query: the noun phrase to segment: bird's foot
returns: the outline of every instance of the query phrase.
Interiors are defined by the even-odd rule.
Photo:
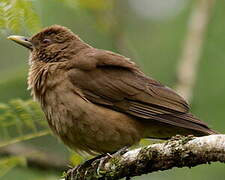
[[[105,155],[98,160],[99,162],[97,169],[97,175],[100,176],[101,172],[101,170],[105,161],[111,158],[113,158],[113,156],[111,154],[107,153],[105,154],[103,154]]]
[[[67,171],[65,177],[64,176],[65,180],[68,180],[70,176],[71,177],[74,177],[74,175],[76,180],[79,173],[79,170],[81,166],[82,165],[78,165],[74,168],[72,168]]]
[[[101,176],[100,175],[100,172],[103,166],[105,161],[120,155],[122,155],[128,151],[128,146],[126,146],[122,148],[115,152],[110,154],[111,153],[106,153],[104,156],[99,159],[99,164],[97,170],[97,175]]]
[[[87,167],[91,166],[94,161],[103,157],[104,156],[106,155],[104,154],[102,155],[100,155],[88,160],[87,160],[84,162],[78,165],[74,168],[68,171],[67,173],[71,173],[74,174],[74,173],[78,175],[79,175],[79,173],[83,170],[81,169],[85,169],[85,167]]]
[[[97,171],[97,175],[100,176],[101,176],[101,169],[103,169],[104,163],[108,160],[117,156],[118,156],[122,155],[128,151],[128,146],[126,146],[117,151],[112,153],[108,153],[100,155],[88,160],[72,169],[70,173],[79,175],[80,171],[83,171],[81,170],[86,168],[84,167],[88,167],[91,166],[93,162],[99,163],[98,164]]]

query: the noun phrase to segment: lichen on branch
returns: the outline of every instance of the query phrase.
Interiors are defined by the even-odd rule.
[[[101,179],[114,180],[126,177],[128,178],[161,170],[161,171],[170,169],[174,167],[191,167],[202,164],[219,161],[225,163],[225,135],[211,135],[209,136],[200,137],[186,136],[188,137],[180,136],[176,136],[169,140],[163,143],[154,144],[149,146],[128,151],[122,151],[118,153],[111,155],[107,155],[98,159],[92,161],[86,162],[78,167],[71,169],[66,173],[65,178],[66,180],[77,179],[75,180],[97,179]]]

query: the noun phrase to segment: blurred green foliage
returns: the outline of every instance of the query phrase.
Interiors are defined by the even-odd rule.
[[[32,1],[26,0],[1,0],[0,3],[0,15],[1,13],[0,20],[0,29],[3,30],[8,30],[16,32],[21,32],[21,30],[29,29],[29,31],[34,32],[35,32],[40,29],[40,22],[39,17],[33,9]]]
[[[23,101],[23,100],[18,99],[16,100],[11,100],[8,104],[2,103],[0,105],[0,115],[1,113],[0,120],[0,147],[8,145],[14,143],[49,134],[49,131],[47,127],[47,121],[44,120],[44,116],[38,104],[32,100]]]
[[[74,32],[81,36],[81,38],[95,47],[115,51],[131,57],[138,63],[145,72],[168,86],[174,86],[176,82],[176,66],[180,56],[186,34],[188,18],[195,3],[195,0],[187,0],[182,10],[171,18],[167,18],[162,20],[155,19],[150,19],[140,16],[132,7],[131,0],[47,0],[0,0],[0,44],[1,55],[0,64],[0,130],[0,134],[6,131],[9,133],[8,142],[15,140],[19,136],[23,139],[27,133],[35,135],[36,127],[41,127],[46,130],[46,124],[42,124],[43,116],[37,104],[30,100],[29,92],[26,89],[26,76],[28,67],[26,59],[28,59],[27,52],[22,48],[6,40],[6,36],[12,33],[18,33],[26,35],[30,35],[34,32],[39,31],[42,26],[48,26],[54,24],[60,24],[68,27]],[[224,132],[225,104],[225,84],[223,81],[225,62],[225,57],[223,48],[225,45],[225,23],[222,21],[225,14],[225,1],[216,1],[207,31],[198,73],[197,82],[194,91],[194,96],[192,104],[192,112],[208,123],[215,129]],[[0,159],[0,179],[6,180],[21,179],[55,179],[62,172],[47,172],[26,167],[24,161],[18,157],[12,157],[12,159]],[[166,179],[171,180],[182,179],[186,180],[193,179],[202,179],[209,180],[213,178],[224,179],[224,164],[215,163],[210,166],[205,165],[190,169],[185,168],[149,174],[151,179]],[[45,136],[26,141],[26,144],[32,145],[37,148],[50,153],[54,152],[65,158],[69,157],[72,163],[77,164],[84,160],[75,154],[71,154],[63,145],[50,136]],[[4,127],[10,123],[17,129],[8,130]],[[149,179],[148,175],[135,178],[136,179]],[[144,0],[140,0],[140,3],[144,3]],[[172,12],[176,12],[175,8]]]
[[[25,158],[16,156],[10,156],[12,157],[2,158],[0,160],[0,179],[11,170],[15,167],[18,166],[24,166],[26,165],[26,161]]]
[[[16,156],[17,157],[12,156],[11,157],[5,158],[1,158],[0,161],[0,178],[5,177],[3,176],[15,167],[18,166],[24,166],[26,165],[26,161],[25,158]]]

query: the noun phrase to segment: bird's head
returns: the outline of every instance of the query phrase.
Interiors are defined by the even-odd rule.
[[[88,46],[88,45],[83,42],[80,38],[67,28],[62,26],[57,25],[53,25],[44,29],[38,33],[29,38],[28,38],[21,36],[13,35],[8,37],[8,39],[12,40],[21,45],[27,48],[31,51],[31,57],[32,61],[40,61],[48,63],[51,62],[64,61],[68,59],[71,55],[75,54],[81,49]]]

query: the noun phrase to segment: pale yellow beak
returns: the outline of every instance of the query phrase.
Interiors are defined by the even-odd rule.
[[[27,48],[31,50],[33,49],[33,45],[32,44],[29,40],[28,38],[21,36],[16,35],[12,35],[7,38],[8,39],[9,39]]]

